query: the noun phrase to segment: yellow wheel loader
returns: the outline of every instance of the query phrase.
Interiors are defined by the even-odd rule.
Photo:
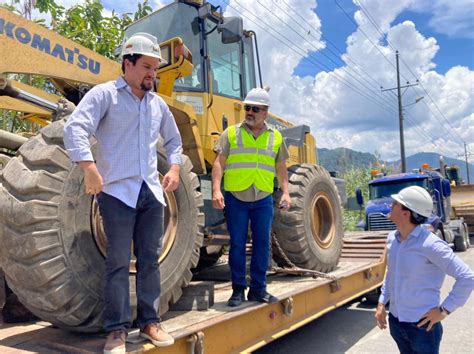
[[[79,167],[70,161],[63,144],[63,124],[81,98],[93,85],[115,79],[120,75],[120,65],[42,27],[0,8],[0,76],[0,109],[23,112],[25,118],[44,126],[38,135],[27,139],[4,132],[0,137],[0,148],[15,155],[1,159],[0,186],[0,264],[10,287],[29,310],[39,317],[60,327],[85,332],[100,330],[103,312],[102,284],[106,241],[97,204],[84,193],[83,176]],[[185,161],[178,190],[167,194],[166,224],[160,263],[162,281],[161,314],[180,298],[183,288],[191,281],[193,267],[215,263],[228,239],[223,212],[212,209],[211,186],[211,167],[216,157],[214,148],[222,130],[244,120],[243,99],[249,90],[262,84],[256,80],[256,66],[261,79],[255,32],[243,30],[241,17],[225,17],[212,4],[201,1],[177,1],[134,23],[126,30],[125,38],[137,32],[146,32],[166,41],[159,44],[168,64],[158,70],[156,90],[170,107],[182,135]],[[274,234],[279,247],[275,248],[275,260],[280,263],[287,259],[301,267],[325,272],[335,269],[341,253],[343,232],[341,204],[336,186],[327,172],[316,164],[315,140],[307,126],[292,124],[270,113],[268,123],[281,131],[290,150],[288,164],[293,205],[289,212],[275,208]],[[17,73],[45,76],[54,86],[54,91],[46,92],[7,78]],[[157,145],[159,157],[158,167],[161,177],[168,169],[163,150]],[[132,259],[130,270],[132,300],[134,290],[134,263]],[[279,200],[279,189],[275,187],[275,202]]]

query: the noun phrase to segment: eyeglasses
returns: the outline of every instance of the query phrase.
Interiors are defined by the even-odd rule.
[[[259,107],[249,105],[245,105],[244,108],[246,112],[249,112],[251,109],[254,113],[258,113],[262,111],[266,111],[267,110]]]

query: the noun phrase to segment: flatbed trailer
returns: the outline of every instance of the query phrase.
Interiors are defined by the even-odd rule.
[[[162,353],[220,353],[251,352],[325,314],[381,286],[386,268],[385,248],[387,232],[357,232],[345,234],[343,252],[337,269],[329,274],[332,278],[286,275],[278,273],[268,277],[268,290],[281,300],[277,303],[268,305],[248,302],[234,309],[226,306],[226,302],[232,291],[230,282],[216,283],[214,291],[214,306],[206,311],[169,311],[163,317],[164,326],[175,337],[175,343],[172,347],[158,348],[141,340],[136,329],[129,332],[127,347],[129,353],[157,352]],[[0,329],[0,353],[28,352],[51,353],[86,353],[101,352],[105,341],[105,334],[93,334],[75,333],[56,328],[45,322],[36,322],[27,324],[3,325]]]

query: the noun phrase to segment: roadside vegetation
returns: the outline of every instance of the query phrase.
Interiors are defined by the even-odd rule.
[[[355,197],[357,188],[360,188],[365,202],[368,200],[368,184],[371,178],[370,173],[370,168],[357,168],[353,167],[344,173],[342,177],[346,183],[346,192],[348,198]],[[343,210],[344,231],[357,231],[357,225],[364,216],[364,211],[362,208],[360,211],[348,210]]]

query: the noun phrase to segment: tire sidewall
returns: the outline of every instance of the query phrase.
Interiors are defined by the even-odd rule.
[[[165,293],[175,286],[176,282],[180,280],[180,276],[187,268],[189,259],[194,251],[195,238],[191,235],[197,235],[198,231],[196,220],[198,207],[195,205],[194,192],[191,187],[191,181],[188,174],[181,168],[180,175],[180,182],[178,188],[173,192],[178,208],[176,237],[172,246],[167,256],[160,264],[160,270],[162,274],[161,283],[162,281],[162,292]],[[169,169],[169,165],[162,152],[158,152],[158,169],[160,174],[165,175]]]
[[[334,258],[338,258],[340,254],[342,246],[342,238],[337,235],[342,235],[343,231],[342,213],[339,205],[334,204],[334,201],[339,201],[339,196],[337,191],[332,185],[328,184],[328,181],[320,175],[319,175],[311,181],[307,188],[304,199],[304,210],[310,210],[312,206],[311,203],[316,194],[323,193],[327,195],[330,201],[334,219],[334,222],[331,226],[334,236],[330,244],[325,248],[321,247],[313,238],[313,234],[311,226],[311,222],[309,213],[304,213],[304,219],[305,233],[308,245],[316,256],[320,262],[327,264],[334,262]]]

